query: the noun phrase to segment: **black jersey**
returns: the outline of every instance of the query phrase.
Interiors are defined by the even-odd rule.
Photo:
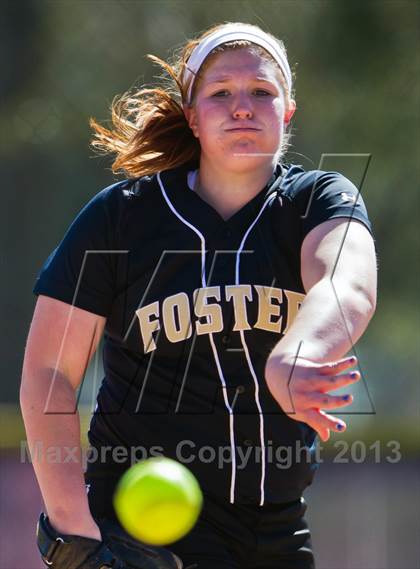
[[[93,448],[119,449],[117,453],[103,455],[89,464],[87,476],[119,476],[132,460],[160,453],[183,462],[196,474],[203,489],[238,503],[262,504],[295,500],[311,482],[316,464],[313,454],[316,431],[285,414],[268,391],[264,377],[265,362],[274,345],[286,334],[306,294],[300,276],[300,252],[302,241],[311,229],[330,218],[345,217],[359,220],[372,232],[363,200],[353,183],[337,172],[305,171],[299,166],[278,165],[270,183],[227,221],[187,186],[191,163],[147,177],[125,180],[100,191],[80,212],[60,243],[47,260],[35,284],[34,293],[50,296],[107,318],[103,351],[104,375],[88,436]]]

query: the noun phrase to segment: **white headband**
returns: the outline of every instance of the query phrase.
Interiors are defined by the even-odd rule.
[[[187,94],[187,103],[191,104],[191,95],[195,77],[205,59],[213,49],[222,44],[230,41],[239,40],[246,40],[262,47],[272,56],[279,66],[286,81],[289,92],[291,94],[292,82],[292,74],[288,63],[287,58],[276,41],[263,31],[243,24],[227,24],[222,28],[210,34],[201,41],[193,50],[184,69],[183,80],[184,84],[189,82]]]

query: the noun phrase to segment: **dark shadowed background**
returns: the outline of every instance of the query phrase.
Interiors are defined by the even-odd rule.
[[[419,567],[420,497],[419,269],[419,104],[420,2],[412,1],[240,1],[16,0],[0,2],[0,59],[1,301],[2,336],[0,398],[1,404],[0,569],[36,569],[41,567],[34,546],[34,525],[42,503],[32,470],[19,450],[25,438],[17,404],[25,341],[35,302],[31,291],[36,274],[80,208],[99,190],[119,179],[110,172],[110,159],[96,157],[90,147],[89,116],[107,121],[112,98],[132,86],[152,82],[159,71],[145,57],[146,52],[168,58],[172,49],[213,23],[239,20],[258,24],[285,41],[295,78],[297,110],[293,123],[293,144],[286,160],[311,168],[343,171],[361,189],[375,232],[380,274],[377,312],[365,334],[354,349],[364,378],[354,390],[355,402],[347,414],[349,430],[323,447],[324,462],[306,495],[319,569],[411,569]],[[86,425],[100,377],[91,366],[81,393],[81,411]]]

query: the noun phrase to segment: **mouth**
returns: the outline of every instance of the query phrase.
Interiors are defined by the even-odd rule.
[[[258,132],[261,130],[259,129],[247,127],[238,127],[240,128],[226,129],[227,132]]]

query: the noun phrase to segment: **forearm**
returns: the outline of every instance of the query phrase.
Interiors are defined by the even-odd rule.
[[[322,363],[334,360],[343,357],[359,339],[365,330],[374,312],[374,308],[368,298],[361,292],[342,283],[334,281],[334,290],[330,279],[322,279],[310,289],[303,302],[294,321],[285,335],[275,346],[271,355],[292,354],[307,358]]]
[[[49,517],[57,529],[65,533],[92,534],[92,519],[89,508],[84,481],[82,452],[80,444],[80,419],[76,407],[75,391],[64,377],[57,375],[54,381],[54,386],[48,399],[52,378],[52,370],[38,371],[36,376],[30,379],[23,377],[20,400],[27,435],[27,439],[33,465]]]

